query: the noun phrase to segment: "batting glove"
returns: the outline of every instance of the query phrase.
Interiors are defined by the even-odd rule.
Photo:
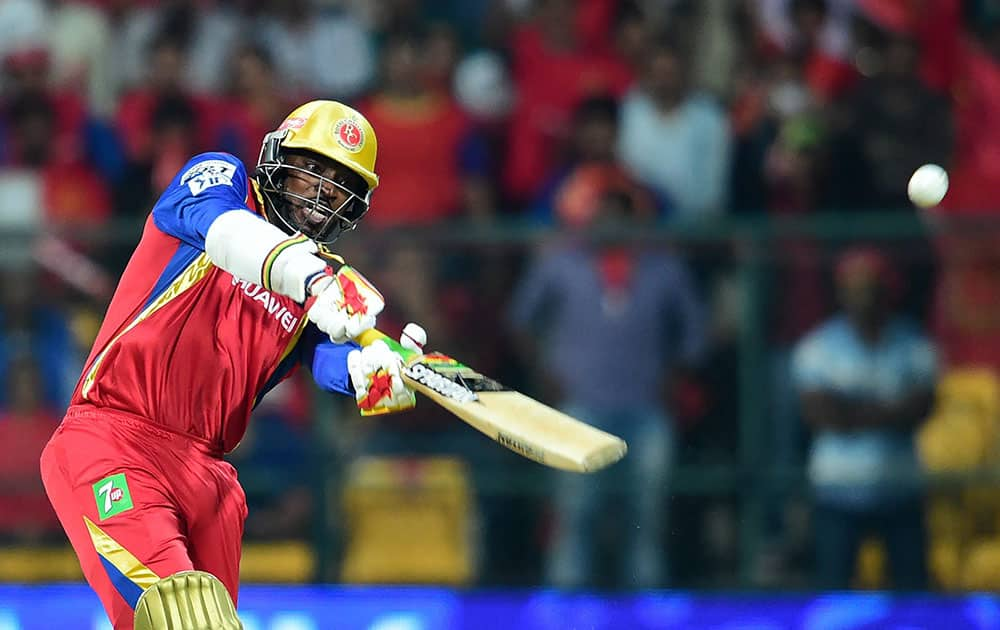
[[[347,356],[347,367],[355,392],[357,404],[362,416],[367,416],[397,412],[412,408],[415,404],[415,392],[407,386],[402,377],[403,361],[401,357],[390,349],[384,341],[379,340],[359,350],[353,350]]]
[[[309,281],[309,291],[314,296],[307,304],[307,316],[321,331],[325,333],[336,343],[342,343],[355,338],[375,326],[377,316],[385,306],[384,298],[372,284],[353,268],[344,264],[336,274],[329,268]]]

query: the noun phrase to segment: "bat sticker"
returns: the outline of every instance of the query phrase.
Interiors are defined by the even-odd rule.
[[[472,392],[486,392],[511,391],[500,383],[481,374],[450,357],[441,353],[435,352],[422,356],[420,362],[433,371]]]
[[[478,399],[475,393],[462,385],[439,373],[424,363],[419,362],[406,367],[404,373],[411,378],[440,394],[461,403],[473,402]]]
[[[546,460],[544,452],[531,446],[515,437],[503,432],[499,432],[496,439],[499,444],[528,458],[544,464]]]

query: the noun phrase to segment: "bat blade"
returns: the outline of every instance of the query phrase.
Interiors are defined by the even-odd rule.
[[[548,466],[575,472],[595,472],[620,460],[627,452],[627,444],[618,437],[600,430],[529,397],[507,388],[446,355],[436,353],[421,355],[406,351],[394,341],[375,331],[358,340],[365,345],[381,338],[408,361],[403,376],[413,388],[503,446],[523,456]]]
[[[468,423],[509,449],[545,465],[577,472],[594,472],[620,460],[627,452],[626,443],[621,439],[582,422],[516,391],[484,392],[478,395],[478,401],[466,404],[453,412]]]

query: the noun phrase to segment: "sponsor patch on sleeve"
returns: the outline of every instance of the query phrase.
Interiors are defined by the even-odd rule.
[[[236,173],[236,165],[224,160],[208,160],[198,163],[189,168],[181,177],[180,183],[188,186],[192,195],[196,196],[208,188],[221,185],[232,185],[232,181]]]

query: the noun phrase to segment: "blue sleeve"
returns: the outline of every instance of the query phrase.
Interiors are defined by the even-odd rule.
[[[339,344],[332,342],[311,324],[304,334],[301,342],[303,351],[303,362],[310,367],[313,378],[317,385],[325,391],[341,393],[353,397],[355,393],[347,370],[346,361],[347,354],[355,349],[359,349],[360,345],[354,342]]]
[[[152,211],[154,223],[162,231],[200,249],[204,249],[205,236],[212,222],[220,215],[231,210],[247,209],[248,176],[242,161],[229,154],[216,152],[200,154],[191,159],[174,178],[157,202]]]

